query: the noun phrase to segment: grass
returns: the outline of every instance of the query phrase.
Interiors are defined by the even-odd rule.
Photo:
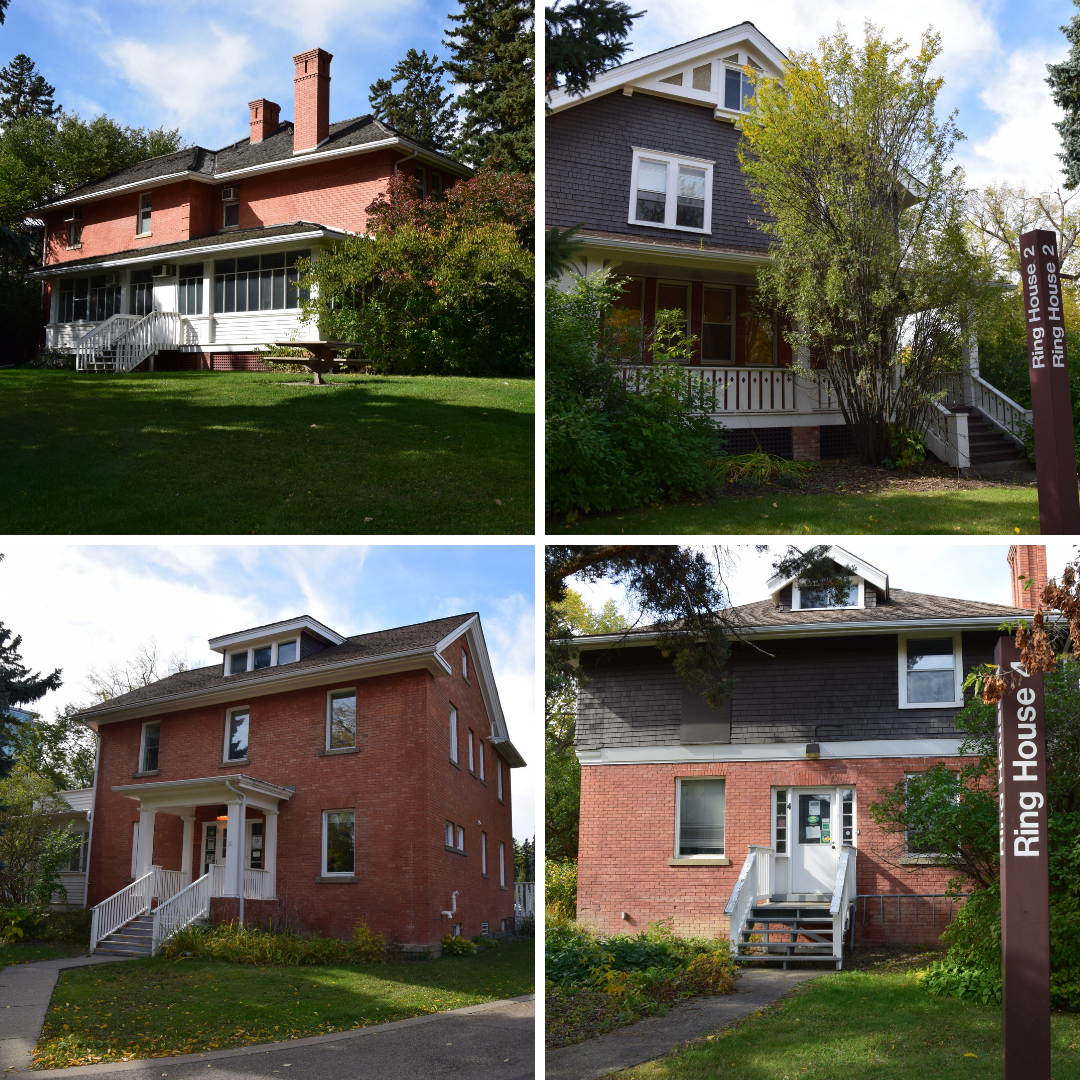
[[[31,534],[301,534],[532,533],[534,529],[534,383],[523,379],[335,375],[327,388],[316,388],[299,373],[171,373],[83,376],[70,371],[20,368],[0,371],[0,456],[7,481],[0,486],[0,532]]]
[[[34,1059],[36,1069],[192,1053],[313,1036],[439,1012],[532,992],[535,944],[512,942],[474,955],[388,964],[265,967],[186,960],[141,959],[114,965],[76,969],[63,974],[54,994]]]
[[[545,529],[551,534],[639,533],[646,534],[955,534],[1038,534],[1038,495],[1034,488],[991,486],[944,491],[830,495],[769,494],[760,498],[721,500],[710,503],[683,503],[669,506],[637,508],[608,514],[590,514],[571,524],[562,519],[549,518]]]
[[[1001,1010],[930,995],[915,984],[912,971],[888,964],[884,970],[846,970],[800,985],[794,993],[745,1020],[673,1054],[619,1074],[620,1080],[699,1080],[730,1077],[740,1080],[793,1080],[807,1076],[820,1080],[925,1080],[930,1077],[952,1080],[998,1080],[1001,1075]],[[1059,1013],[1052,1016],[1052,1063],[1054,1080],[1080,1079],[1080,1015]]]
[[[0,968],[9,965],[27,963],[36,961],[84,955],[88,952],[87,946],[62,943],[34,942],[26,944],[0,942]]]

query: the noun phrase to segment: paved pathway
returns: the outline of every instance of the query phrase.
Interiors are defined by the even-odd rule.
[[[474,1080],[530,1080],[534,1075],[535,995],[524,996],[340,1033],[291,1041],[196,1054],[54,1070],[8,1073],[43,1080],[89,1076],[101,1080],[210,1080],[249,1080],[254,1077],[283,1080],[404,1080],[450,1078]]]
[[[664,1017],[654,1016],[607,1034],[570,1046],[546,1050],[546,1080],[596,1080],[614,1071],[624,1069],[661,1056],[683,1043],[719,1029],[778,999],[799,983],[829,972],[822,970],[797,970],[752,969],[741,972],[734,994],[694,998],[675,1007]]]
[[[58,976],[62,970],[96,964],[123,961],[123,957],[101,956],[81,956],[6,966],[0,970],[0,1071],[29,1067],[31,1053],[39,1036]]]

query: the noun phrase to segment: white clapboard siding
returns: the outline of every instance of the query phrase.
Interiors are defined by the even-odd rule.
[[[86,898],[86,873],[61,872],[58,876],[66,891],[66,906],[83,906]],[[53,897],[53,904],[62,906],[63,901],[60,894],[56,893]]]
[[[232,344],[259,345],[302,336],[319,337],[315,328],[301,324],[299,310],[287,310],[232,314],[219,314],[214,316],[214,344],[218,347]]]
[[[57,349],[74,351],[76,341],[94,329],[101,324],[97,322],[82,321],[73,323],[57,323],[49,324],[46,328],[46,347],[50,349]]]

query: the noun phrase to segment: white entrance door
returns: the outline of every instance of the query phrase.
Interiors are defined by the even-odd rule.
[[[838,826],[834,812],[836,791],[832,790],[794,789],[791,794],[791,811],[792,821],[790,853],[791,893],[798,895],[815,894],[833,894],[839,847]]]

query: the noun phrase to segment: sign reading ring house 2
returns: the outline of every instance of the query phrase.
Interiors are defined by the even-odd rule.
[[[998,704],[998,740],[1002,970],[1003,1080],[1050,1080],[1050,977],[1047,764],[1044,724],[1045,715],[1042,672],[1026,675],[1019,667],[1019,651],[1011,638],[999,638],[994,659],[1001,673],[1014,673],[1011,688]]]
[[[1072,412],[1056,234],[1046,230],[1033,230],[1020,236],[1020,269],[1028,340],[1029,366],[1041,533],[1059,535],[1080,533],[1080,497],[1078,491]]]

